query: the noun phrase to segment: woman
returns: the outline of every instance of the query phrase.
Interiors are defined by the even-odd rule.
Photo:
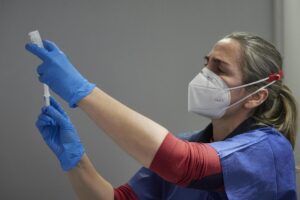
[[[295,166],[293,155],[293,149],[295,142],[297,112],[295,101],[289,89],[282,82],[282,60],[280,55],[273,45],[259,37],[248,33],[237,32],[229,35],[217,42],[206,58],[205,68],[189,83],[189,110],[203,116],[209,117],[212,123],[203,130],[179,135],[180,139],[176,138],[165,128],[122,104],[85,79],[68,60],[55,44],[44,40],[45,49],[39,48],[33,44],[27,44],[26,49],[39,57],[43,62],[38,68],[39,80],[46,84],[72,107],[79,107],[124,150],[144,166],[135,175],[128,183],[115,189],[103,178],[99,175],[89,160],[86,154],[74,127],[66,114],[53,98],[50,106],[43,108],[36,124],[46,142],[56,155],[67,174],[76,192],[80,199],[190,199],[296,199]]]

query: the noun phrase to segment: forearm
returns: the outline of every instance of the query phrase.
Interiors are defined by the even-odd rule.
[[[82,159],[78,164],[77,166],[70,170],[67,174],[72,186],[80,200],[98,199],[105,200],[113,200],[114,198],[114,190],[110,183],[100,176],[94,167],[86,154],[84,154]]]
[[[146,167],[149,167],[154,156],[168,132],[168,130],[144,116],[134,111],[111,97],[98,88],[95,88],[90,94],[78,103],[78,105],[83,111],[87,113],[90,118],[122,148],[138,161]]]

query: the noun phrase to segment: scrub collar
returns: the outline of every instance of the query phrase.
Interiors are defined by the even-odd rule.
[[[249,118],[245,120],[235,129],[223,140],[225,140],[229,138],[231,138],[237,135],[242,134],[246,132],[260,128],[267,127],[267,125],[261,125],[257,124],[257,122],[253,117],[249,117]],[[213,137],[213,126],[211,122],[202,132],[202,134],[197,134],[198,136],[195,141],[205,143],[210,143]]]

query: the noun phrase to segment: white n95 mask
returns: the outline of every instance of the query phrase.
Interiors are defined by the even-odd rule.
[[[245,100],[252,95],[267,87],[272,84],[277,80],[281,79],[283,74],[282,71],[276,74],[272,74],[268,77],[254,82],[239,86],[230,88],[227,85],[219,76],[210,70],[205,66],[200,73],[189,83],[188,94],[188,111],[213,119],[217,119],[222,117],[225,113],[228,108],[232,107]],[[259,83],[264,81],[270,82],[268,84],[262,87],[234,103],[230,105],[231,97],[230,90],[238,89]]]

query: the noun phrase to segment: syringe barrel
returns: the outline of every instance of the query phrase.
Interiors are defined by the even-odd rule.
[[[44,96],[45,106],[50,106],[50,96],[49,87],[45,84],[43,84],[44,89],[43,87],[44,91]]]

